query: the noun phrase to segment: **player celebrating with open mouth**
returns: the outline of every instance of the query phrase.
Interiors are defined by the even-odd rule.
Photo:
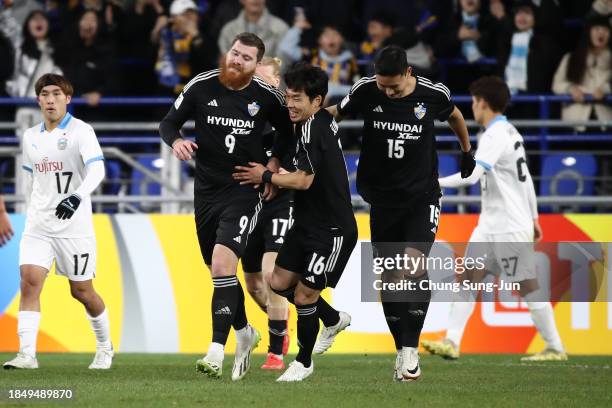
[[[290,118],[294,125],[294,148],[293,171],[287,174],[277,174],[256,163],[249,163],[253,167],[238,166],[234,178],[245,184],[271,183],[277,186],[296,190],[294,201],[295,222],[278,254],[275,267],[269,283],[272,290],[286,297],[295,304],[298,317],[297,332],[300,348],[295,360],[276,381],[301,381],[311,375],[314,367],[311,357],[319,329],[319,317],[333,334],[325,337],[333,340],[336,334],[350,323],[350,317],[344,313],[336,311],[320,297],[321,291],[327,287],[335,287],[349,259],[357,240],[357,228],[352,209],[347,171],[340,143],[337,135],[338,127],[332,116],[321,107],[327,93],[328,77],[320,68],[301,62],[286,73],[285,80],[287,85],[286,100]]]

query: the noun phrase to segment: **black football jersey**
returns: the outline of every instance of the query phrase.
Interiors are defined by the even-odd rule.
[[[293,170],[301,170],[309,174],[314,174],[314,180],[309,189],[296,191],[294,201],[294,212],[296,223],[308,229],[318,227],[348,231],[356,230],[356,225],[353,213],[349,185],[348,174],[341,145],[337,135],[338,126],[331,114],[323,108],[307,120],[295,125],[295,134],[296,142]]]
[[[160,133],[164,141],[170,145],[180,136],[179,130],[187,120],[193,118],[195,122],[196,137],[195,141],[198,146],[196,157],[195,190],[213,190],[217,187],[237,183],[231,176],[236,165],[246,165],[250,162],[268,163],[265,154],[263,133],[268,122],[279,132],[279,138],[291,136],[292,127],[284,101],[284,94],[255,76],[247,87],[237,91],[226,88],[219,80],[219,69],[200,73],[186,85],[163,120],[160,124]]]
[[[375,77],[365,77],[355,83],[350,92],[337,106],[340,115],[359,114],[364,119],[361,153],[357,173],[357,188],[362,197],[372,205],[395,207],[403,207],[422,199],[426,200],[440,194],[440,188],[438,182],[438,163],[435,142],[434,120],[446,121],[454,109],[454,105],[447,87],[440,83],[433,83],[424,77],[416,76],[416,87],[411,94],[399,99],[390,99],[377,86]]]

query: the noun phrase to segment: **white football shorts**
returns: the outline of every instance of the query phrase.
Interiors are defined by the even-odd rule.
[[[56,274],[66,276],[69,280],[76,281],[85,281],[95,278],[96,262],[96,242],[95,237],[71,238],[54,238],[46,236],[28,234],[24,234],[20,242],[19,261],[19,265],[36,265],[44,268],[50,270],[54,260],[56,264]]]
[[[495,234],[484,233],[480,232],[478,228],[475,228],[469,240],[466,256],[474,258],[480,257],[484,258],[485,269],[489,272],[511,282],[519,282],[530,279],[536,279],[536,273],[533,237],[533,231],[523,231]]]

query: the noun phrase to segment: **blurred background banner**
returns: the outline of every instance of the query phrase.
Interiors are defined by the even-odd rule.
[[[208,271],[202,260],[196,238],[193,216],[185,215],[94,215],[98,249],[98,260],[95,285],[107,304],[110,315],[112,337],[115,349],[125,352],[203,353],[211,337],[210,306],[212,286]],[[468,324],[462,343],[462,353],[531,353],[543,348],[544,344],[532,323],[527,306],[518,302],[488,302],[478,304]],[[336,290],[324,294],[338,309],[347,311],[354,317],[346,334],[338,337],[331,352],[362,353],[393,352],[394,348],[379,303],[362,303],[360,297],[360,244],[356,249]],[[41,297],[42,317],[37,349],[42,352],[54,351],[90,352],[95,350],[95,342],[81,305],[71,298],[67,281],[52,270],[46,283]],[[554,303],[555,319],[569,354],[612,354],[612,303],[601,300],[589,303]],[[16,214],[10,216],[16,235],[8,244],[0,249],[0,351],[18,351],[17,316],[19,302],[19,281],[18,250],[24,223],[24,216]],[[577,241],[582,242],[612,242],[612,216],[603,214],[559,215],[541,215],[545,242]],[[438,241],[466,242],[477,223],[477,215],[445,215],[441,217]],[[442,338],[447,327],[448,303],[433,302],[427,317],[423,338],[430,339]],[[266,333],[267,317],[247,296],[247,312],[249,319],[262,333]],[[365,214],[356,214],[361,240],[369,240],[369,217]],[[291,351],[297,351],[294,313],[289,323],[292,338]],[[603,263],[610,270],[610,245],[603,245]],[[603,299],[609,298],[610,284],[607,279],[601,283]],[[231,351],[234,347],[234,336],[230,335],[228,346]],[[263,341],[257,351],[264,353],[267,341]]]

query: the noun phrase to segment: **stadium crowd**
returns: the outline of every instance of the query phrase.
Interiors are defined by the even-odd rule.
[[[443,82],[456,94],[466,94],[469,83],[482,75],[495,74],[504,78],[514,94],[546,93],[569,94],[575,102],[562,107],[563,119],[612,119],[612,107],[601,100],[610,94],[610,26],[612,0],[286,0],[0,0],[0,50],[5,57],[0,60],[0,96],[34,97],[34,81],[44,72],[62,73],[74,84],[76,96],[85,97],[88,106],[77,107],[77,114],[87,120],[105,119],[119,110],[98,107],[102,96],[173,96],[178,94],[186,82],[197,73],[217,67],[220,55],[238,32],[253,31],[265,41],[267,56],[282,58],[284,70],[296,61],[307,60],[323,68],[330,78],[328,99],[333,102],[347,93],[351,85],[361,77],[372,74],[371,61],[382,45],[395,44],[405,48],[415,73]],[[19,107],[15,119],[25,125],[40,121],[37,108]],[[515,117],[532,118],[537,112],[517,106],[510,114]],[[12,120],[14,114],[5,109],[2,120]],[[584,103],[586,95],[591,96],[595,103]]]

